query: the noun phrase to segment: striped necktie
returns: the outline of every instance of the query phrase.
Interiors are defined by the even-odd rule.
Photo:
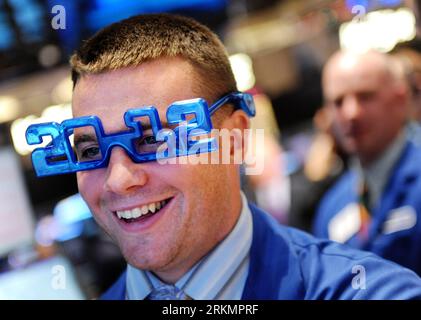
[[[369,209],[369,191],[368,186],[365,180],[360,184],[359,200],[360,222],[361,222],[359,231],[358,232],[358,237],[364,242],[368,240],[369,232],[369,228],[371,221],[371,215]]]
[[[185,294],[182,290],[173,285],[165,284],[163,284],[153,289],[151,293],[147,296],[146,300],[191,300],[191,298]]]

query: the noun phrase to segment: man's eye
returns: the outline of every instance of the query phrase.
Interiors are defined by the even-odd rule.
[[[87,147],[78,152],[78,157],[80,161],[83,160],[87,161],[90,160],[96,160],[101,158],[101,155],[100,150],[98,146],[93,146],[91,147]]]
[[[368,102],[372,100],[376,97],[376,93],[374,92],[366,91],[368,92],[361,92],[358,96],[361,102]]]
[[[138,140],[136,147],[137,151],[137,152],[141,154],[144,153],[156,152],[157,150],[163,143],[162,141],[157,141],[154,135],[150,135],[142,137],[139,142]]]
[[[339,108],[341,107],[343,102],[343,98],[338,98],[334,100],[333,101],[332,103],[335,108]]]
[[[157,141],[153,135],[149,136],[147,136],[142,139],[141,144],[146,145],[152,145],[157,143]]]

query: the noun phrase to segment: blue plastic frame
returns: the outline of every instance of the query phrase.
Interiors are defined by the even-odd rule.
[[[253,97],[246,93],[234,92],[226,95],[213,104],[209,109],[206,100],[200,98],[175,102],[168,107],[166,114],[168,125],[179,125],[173,130],[162,130],[162,125],[156,108],[152,106],[130,109],[124,113],[124,122],[129,130],[112,134],[105,134],[100,118],[93,116],[87,116],[65,120],[61,124],[54,122],[36,124],[30,125],[26,131],[26,140],[29,145],[42,144],[44,136],[51,136],[52,141],[45,147],[35,149],[32,153],[32,163],[38,177],[102,168],[107,166],[112,148],[116,146],[122,147],[134,162],[139,163],[165,158],[182,156],[204,152],[211,152],[217,150],[217,143],[215,138],[209,138],[191,141],[190,137],[210,133],[212,127],[211,116],[222,106],[228,103],[232,104],[237,109],[242,109],[251,117],[255,115],[255,108]],[[69,138],[75,128],[90,126],[94,128],[98,141],[98,145],[102,155],[101,160],[78,162],[74,155]],[[158,141],[177,141],[176,145],[168,144],[168,152],[153,152],[139,154],[134,147],[134,142],[143,136],[143,130],[140,122],[135,119],[148,116],[153,134]],[[187,137],[187,145],[178,139],[181,130],[184,130],[183,134]],[[186,123],[186,116],[192,114],[196,116]],[[170,140],[172,134],[175,140]]]

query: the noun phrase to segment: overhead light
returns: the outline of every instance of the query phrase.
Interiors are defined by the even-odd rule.
[[[10,121],[14,119],[19,115],[21,107],[19,102],[15,97],[11,96],[0,96],[0,123],[6,122]]]
[[[34,148],[30,146],[26,143],[25,133],[27,128],[36,118],[33,114],[25,118],[17,119],[12,123],[11,128],[11,135],[14,147],[17,153],[21,155],[26,155],[30,153]]]
[[[42,121],[43,123],[45,119],[45,122],[52,121],[60,122],[66,119],[72,118],[71,104],[61,104],[59,105],[53,105],[48,107],[44,109],[41,116]]]
[[[339,35],[341,48],[348,50],[359,52],[363,52],[372,49],[378,50],[382,52],[390,52],[399,42],[410,41],[416,36],[416,20],[412,11],[407,8],[401,8],[397,10],[388,9],[370,12],[363,18],[344,23],[340,26]]]
[[[61,54],[60,50],[58,46],[51,44],[49,44],[43,47],[42,47],[38,54],[38,59],[40,64],[44,67],[51,67],[55,65],[59,62],[61,58]]]
[[[238,90],[245,91],[251,89],[255,84],[255,78],[253,70],[252,61],[250,57],[246,54],[242,53],[238,53],[230,56],[229,58],[232,70],[237,84]]]
[[[70,102],[72,98],[72,93],[73,85],[70,75],[62,80],[56,85],[51,94],[51,98],[53,102],[58,104],[62,103],[66,103]]]
[[[17,153],[24,156],[32,152],[35,148],[44,147],[51,141],[51,137],[43,137],[43,143],[35,146],[28,145],[26,141],[26,135],[25,137],[26,130],[31,124],[47,122],[62,122],[63,120],[72,118],[71,108],[70,104],[64,104],[62,105],[56,105],[48,107],[42,113],[41,117],[37,117],[33,115],[28,116],[24,118],[17,119],[12,123],[11,128],[11,134],[14,147]]]

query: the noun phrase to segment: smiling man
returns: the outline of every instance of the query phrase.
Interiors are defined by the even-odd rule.
[[[133,162],[122,149],[116,148],[111,155],[107,169],[78,172],[78,183],[80,191],[91,208],[101,226],[116,240],[124,255],[133,265],[154,271],[159,277],[167,282],[175,282],[191,268],[194,261],[198,261],[229,233],[237,220],[241,207],[238,179],[234,179],[233,169],[231,165],[199,165],[171,164],[163,165],[155,161],[139,165]],[[75,116],[95,114],[101,119],[107,133],[124,131],[125,127],[122,116],[128,107],[146,106],[153,105],[158,109],[161,119],[165,119],[166,109],[172,102],[205,95],[198,92],[195,72],[191,63],[179,57],[161,57],[136,66],[116,70],[116,71],[84,76],[78,82],[74,90],[73,111]],[[241,111],[237,111],[223,122],[224,127],[246,127],[248,122],[247,116]],[[129,211],[132,215],[138,209],[150,212],[136,220],[119,218],[118,214]],[[81,143],[76,149],[92,147],[87,143]],[[215,98],[206,92],[206,97],[210,102]],[[193,188],[205,184],[206,188]],[[78,138],[78,132],[75,132],[75,142]],[[117,121],[117,115],[121,120]]]
[[[156,150],[160,140],[145,122],[141,140],[136,139],[135,146],[128,143],[125,134],[129,117],[123,118],[126,111],[135,114],[156,110],[165,127],[177,110],[198,105],[196,98],[204,98],[214,108],[215,104],[221,106],[211,117],[213,127],[238,132],[248,129],[251,103],[246,96],[239,95],[237,100],[236,86],[227,55],[221,42],[210,30],[193,20],[175,15],[159,14],[137,16],[109,26],[87,40],[71,59],[74,85],[73,103],[75,146],[78,159],[85,162],[84,167],[66,162],[63,170],[76,171],[79,189],[97,221],[119,246],[128,263],[127,269],[110,289],[103,295],[104,299],[408,299],[421,298],[421,280],[412,272],[365,252],[354,251],[328,241],[320,241],[304,233],[281,226],[271,217],[248,202],[240,188],[240,169],[234,160],[229,164],[180,162],[175,164],[153,161],[134,161],[139,150]],[[92,121],[91,114],[101,119],[104,132],[98,131],[94,135],[91,127],[75,125]],[[47,163],[47,172],[64,163]],[[234,159],[234,149],[245,145],[241,143],[230,147],[230,154]],[[66,125],[62,124],[60,137],[66,137]],[[355,285],[355,277],[367,280],[361,285]],[[231,103],[214,102],[223,96]],[[206,117],[197,117],[196,123],[205,123]],[[35,166],[40,163],[38,157],[34,162]],[[362,274],[355,272],[357,265]]]
[[[368,250],[411,269],[421,275],[421,199],[419,195],[421,188],[421,149],[412,143],[406,133],[406,125],[409,118],[409,104],[408,87],[405,81],[403,70],[396,59],[386,54],[373,51],[361,54],[343,51],[334,54],[326,64],[323,74],[323,90],[327,106],[332,113],[340,136],[339,139],[354,159],[354,164],[327,193],[322,200],[316,217],[314,229],[315,235],[344,243],[359,249]]]

